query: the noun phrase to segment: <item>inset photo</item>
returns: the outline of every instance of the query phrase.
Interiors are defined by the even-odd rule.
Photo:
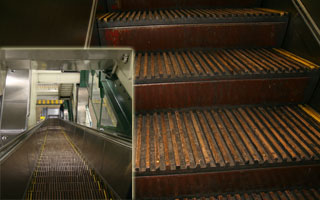
[[[1,199],[131,199],[132,193],[132,101],[133,97],[132,82],[132,76],[134,57],[134,51],[130,48],[101,48],[97,49],[63,48],[5,48],[0,50],[0,112],[0,173]]]

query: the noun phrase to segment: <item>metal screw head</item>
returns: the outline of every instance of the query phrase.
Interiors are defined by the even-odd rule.
[[[127,63],[129,59],[129,55],[125,54],[121,56],[123,57],[121,59],[124,64],[126,64]]]

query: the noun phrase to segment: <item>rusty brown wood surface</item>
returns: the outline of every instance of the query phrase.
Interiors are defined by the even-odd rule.
[[[197,0],[198,1],[190,0],[161,0],[163,1],[151,0],[147,1],[143,0],[114,0],[110,7],[111,9],[116,10],[128,10],[147,9],[170,8],[174,8],[187,7],[192,8],[197,7],[201,8],[202,7],[256,7],[260,6],[261,2],[261,0],[244,0],[240,1],[236,0]]]
[[[250,197],[247,191],[261,191],[297,187],[297,188],[310,187],[319,188],[320,165],[303,165],[299,166],[293,166],[273,168],[258,168],[251,170],[220,171],[214,172],[181,174],[157,176],[143,176],[135,178],[136,198],[144,199],[155,198],[166,198],[173,197],[196,196],[201,197],[207,194],[217,194],[236,193],[244,195],[248,194],[248,200]],[[285,191],[276,193],[284,198],[280,199],[294,199],[296,198],[289,198],[285,195],[293,195],[288,189]],[[317,189],[304,194],[313,196],[313,199],[318,199],[319,195],[319,190]],[[221,195],[220,199],[224,199]],[[256,199],[261,199],[257,197]]]
[[[135,85],[135,105],[136,111],[172,108],[199,107],[207,106],[222,105],[260,104],[269,103],[269,104],[290,103],[298,103],[303,102],[306,97],[308,90],[313,86],[311,77],[293,77],[291,78],[278,78],[244,79],[224,80],[202,81],[179,82],[171,83],[138,84]]]
[[[111,46],[130,46],[137,50],[154,50],[180,48],[211,47],[219,48],[220,47],[228,48],[235,47],[280,47],[286,30],[286,22],[265,22],[249,23],[232,23],[210,24],[198,24],[176,25],[141,26],[130,27],[108,28],[103,29],[106,45]]]
[[[188,196],[188,197],[175,198],[177,199],[190,200],[188,199],[197,200],[253,200],[251,199],[258,200],[315,200],[320,199],[320,188],[318,187],[303,187],[301,188],[294,188],[279,190],[269,190],[255,191],[239,193],[238,192],[226,194],[206,195],[201,195],[193,197]]]

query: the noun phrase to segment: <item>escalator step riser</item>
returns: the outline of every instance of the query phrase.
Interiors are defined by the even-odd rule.
[[[198,7],[196,8],[209,7],[239,7],[257,7],[261,5],[261,0],[241,0],[243,1],[235,0],[196,0],[198,1],[190,0],[161,0],[163,1],[153,0],[146,1],[144,0],[112,0],[108,2],[108,10],[130,10],[147,9],[170,8],[182,8],[180,7],[189,8],[193,8]]]
[[[217,23],[229,23],[252,22],[277,22],[275,21],[287,22],[288,18],[288,14],[285,12],[273,10],[269,11],[257,8],[258,9],[186,9],[164,10],[133,11],[113,12],[107,13],[104,18],[99,19],[99,28],[116,27],[138,26],[153,25],[183,24],[194,24]]]
[[[84,189],[89,190],[95,190],[99,187],[97,182],[81,183],[83,182],[56,182],[54,183],[48,183],[36,184],[35,187],[35,191],[53,191],[72,190],[80,190]]]
[[[187,199],[198,200],[208,200],[206,199],[215,200],[228,200],[232,199],[243,200],[263,200],[293,200],[297,199],[302,200],[315,200],[320,198],[320,193],[319,189],[316,189],[312,188],[310,189],[296,189],[292,190],[276,191],[268,191],[252,193],[236,194],[219,195],[215,196],[204,197],[198,198],[199,197],[189,198],[178,198],[180,199],[189,200]]]
[[[207,47],[223,48],[234,47],[280,47],[286,30],[289,15],[285,12],[257,8],[257,9],[189,9],[166,10],[146,11],[111,12],[107,14],[98,21],[101,45],[124,46],[131,46],[138,50],[158,50],[186,48]]]
[[[90,175],[89,171],[64,171],[66,170],[60,171],[55,171],[49,170],[51,171],[38,171],[37,174],[38,177],[47,177],[64,176],[68,176],[66,177],[73,176],[90,176]]]
[[[198,24],[188,24],[184,25],[180,24],[172,25],[135,26],[131,27],[100,28],[100,38],[102,46],[130,46],[137,50],[158,50],[175,49],[208,47],[217,48],[230,48],[234,47],[238,48],[275,47],[280,47],[284,37],[287,25],[287,22],[241,22],[237,23],[220,23]]]
[[[197,107],[232,105],[264,104],[273,105],[299,103],[307,103],[310,98],[311,98],[318,79],[318,73],[308,73],[306,74],[299,74],[295,76],[267,77],[238,78],[210,80],[183,81],[158,83],[136,84],[135,87],[135,110],[138,112],[152,110]]]
[[[34,192],[32,196],[34,200],[35,199],[105,199],[103,192],[104,191],[96,190],[92,190],[90,191],[61,191],[43,192]]]

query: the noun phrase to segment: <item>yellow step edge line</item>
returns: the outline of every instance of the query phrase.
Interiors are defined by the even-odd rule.
[[[83,162],[84,164],[87,168],[88,170],[88,166],[85,161],[82,157],[80,153],[76,148],[73,143],[72,143],[70,139],[65,132],[66,131],[62,131],[63,134],[66,139],[73,149],[77,154]],[[90,176],[94,178],[94,182],[97,182],[98,184],[99,190],[101,190],[100,181],[96,181],[96,179],[95,174],[92,173],[92,169],[89,169],[90,175]],[[104,190],[104,194],[106,198],[107,199],[105,191],[105,189],[102,190]]]
[[[117,13],[113,12],[111,13],[109,14],[111,15],[106,16],[104,19],[105,23],[106,22],[109,20],[107,19],[111,17],[115,14]]]
[[[110,14],[109,12],[99,17],[98,20],[100,20],[104,18],[106,16]]]
[[[117,125],[117,121],[114,115],[113,110],[110,105],[109,100],[108,100],[105,98],[103,98],[103,105],[107,108],[107,112],[108,112],[110,118],[111,118],[113,126],[116,126]]]
[[[107,200],[107,197],[105,189],[103,190],[105,198]]]
[[[274,50],[286,56],[303,64],[307,66],[312,69],[316,68],[320,68],[319,66],[309,61],[298,56],[287,51],[286,50],[273,48],[273,50]]]
[[[98,18],[100,20],[104,19],[104,21],[107,21],[105,20],[114,14],[114,12],[109,12],[105,14]]]
[[[305,105],[305,107],[311,111],[317,118],[318,119],[320,120],[320,113],[315,110],[310,106],[309,105]],[[318,121],[318,120],[317,119],[317,121]]]
[[[303,110],[309,115],[313,118],[320,123],[320,114],[309,106],[299,105],[299,107]]]
[[[32,194],[34,191],[34,187],[36,183],[36,179],[38,171],[39,165],[39,161],[41,158],[43,153],[43,149],[44,150],[47,138],[47,131],[46,134],[44,138],[44,141],[41,147],[39,158],[36,164],[36,167],[33,173],[33,180],[31,181],[32,185],[32,190],[29,189],[29,192],[28,197],[30,197],[30,200],[32,199]],[[28,186],[31,187],[31,185]]]
[[[256,8],[259,10],[266,11],[267,12],[278,13],[282,16],[285,15],[286,12],[272,9],[264,8]]]

